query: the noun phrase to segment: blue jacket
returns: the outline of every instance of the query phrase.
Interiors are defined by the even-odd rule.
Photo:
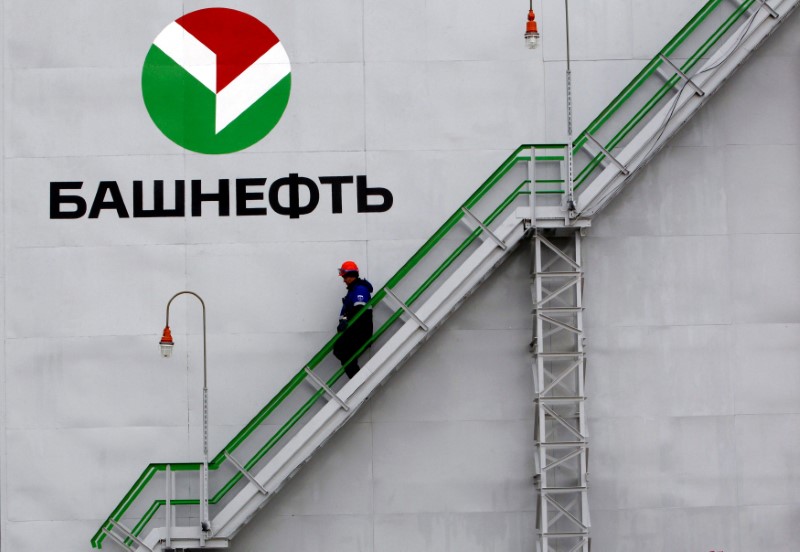
[[[367,280],[359,278],[347,286],[348,291],[346,295],[342,300],[343,304],[340,313],[340,320],[348,320],[364,307],[371,298],[373,287]]]

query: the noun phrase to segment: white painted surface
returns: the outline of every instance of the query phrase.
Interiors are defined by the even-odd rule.
[[[541,103],[530,104],[530,99],[544,95],[540,68],[534,70],[534,80],[529,75],[530,63],[525,61],[444,61],[438,62],[376,62],[369,64],[366,76],[366,114],[367,144],[370,149],[385,150],[498,149],[511,151],[530,138],[530,129],[543,127],[544,113]]]
[[[173,305],[176,358],[161,360],[155,350],[168,297],[187,286],[208,301],[211,449],[214,454],[333,333],[342,288],[334,269],[348,257],[358,261],[375,284],[381,285],[520,142],[564,139],[562,4],[535,4],[544,37],[541,51],[523,49],[524,2],[367,2],[225,3],[265,20],[284,43],[293,66],[293,93],[283,120],[265,140],[238,155],[205,157],[186,153],[160,134],[148,117],[139,92],[141,63],[156,33],[185,10],[181,2],[3,1],[3,174],[2,342],[0,466],[0,548],[13,552],[89,549],[89,538],[149,462],[197,460],[200,449],[200,367],[199,308],[187,299]],[[593,536],[595,550],[724,550],[728,552],[792,551],[800,501],[797,470],[800,340],[798,188],[800,19],[795,15],[595,223],[585,243]],[[530,329],[526,252],[521,252],[492,278],[236,539],[232,550],[462,551],[533,550],[532,428],[527,347]],[[131,180],[266,177],[270,182],[294,171],[307,176],[368,174],[370,185],[391,189],[396,205],[388,214],[356,214],[354,184],[344,189],[344,214],[332,216],[325,189],[317,212],[296,221],[277,216],[218,218],[49,221],[47,195],[49,180],[116,180],[128,195]],[[588,122],[701,3],[695,0],[652,6],[625,0],[572,2],[576,122]]]

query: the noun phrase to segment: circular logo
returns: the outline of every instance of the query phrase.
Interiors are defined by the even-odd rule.
[[[278,123],[288,103],[291,85],[291,68],[287,54],[277,36],[261,21],[245,13],[227,8],[208,8],[186,14],[168,25],[156,38],[145,59],[142,75],[142,89],[145,105],[156,126],[173,142],[192,151],[209,154],[231,153],[251,146],[268,134]]]

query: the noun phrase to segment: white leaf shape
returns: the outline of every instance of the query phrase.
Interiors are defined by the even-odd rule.
[[[257,60],[217,94],[216,113],[216,132],[219,133],[283,79],[291,70],[288,56],[280,41]]]
[[[176,22],[172,22],[156,37],[154,44],[168,56],[210,90],[216,93],[217,58],[216,54]]]

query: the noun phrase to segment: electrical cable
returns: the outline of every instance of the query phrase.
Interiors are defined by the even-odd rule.
[[[759,8],[751,15],[745,25],[739,29],[745,29],[741,33],[737,41],[730,49],[716,64],[702,69],[695,73],[694,77],[711,71],[717,68],[727,61],[738,49],[749,32],[756,17],[760,11],[764,6],[764,4],[760,4]],[[685,80],[678,92],[673,99],[669,114],[662,125],[650,149],[647,153],[645,159],[652,153],[653,149],[658,143],[673,117],[680,99],[685,89],[689,83],[689,80]]]
[[[636,169],[640,168],[649,158],[660,141],[674,116],[678,104],[683,93],[690,80],[685,80],[683,84],[671,101],[672,103],[667,116],[661,126],[656,136],[650,140],[652,143],[646,154],[642,157],[642,161]],[[765,4],[761,3],[758,8],[749,18],[747,22],[740,28],[741,32],[739,37],[736,42],[722,58],[715,64],[704,68],[695,73],[694,77],[706,73],[715,69],[723,64],[737,51],[748,34],[759,12],[764,8]],[[608,201],[622,189],[618,186],[615,190],[611,190],[604,194],[597,203],[599,208],[595,212],[601,208]]]

